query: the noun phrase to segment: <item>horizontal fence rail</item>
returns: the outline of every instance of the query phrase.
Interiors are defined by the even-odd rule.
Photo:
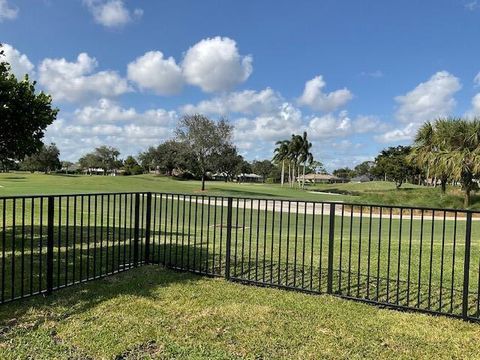
[[[349,204],[343,203],[161,193],[107,193],[71,195],[0,197],[0,254],[1,258],[0,299],[3,303],[37,294],[47,294],[57,289],[119,272],[148,263],[160,264],[170,268],[251,284],[296,290],[318,294],[325,293],[395,308],[440,314],[480,321],[480,213],[465,210]]]

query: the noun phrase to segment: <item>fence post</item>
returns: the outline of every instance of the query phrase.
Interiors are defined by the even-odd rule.
[[[472,222],[472,213],[468,212],[466,215],[465,246],[464,269],[463,292],[462,313],[462,317],[467,320],[468,316],[468,312],[469,290],[469,276],[470,266],[471,244],[471,238],[472,228],[471,230]]]
[[[139,251],[139,234],[140,202],[140,194],[136,192],[135,197],[135,201],[134,222],[134,239],[133,244],[134,250],[133,248],[134,254],[134,267],[138,267]]]
[[[232,216],[233,198],[228,196],[227,201],[227,214],[226,237],[226,250],[225,273],[225,278],[226,280],[230,280],[230,270],[231,258],[230,260],[231,252],[231,245],[232,223]]]
[[[147,199],[146,206],[146,222],[145,227],[146,225],[145,236],[145,262],[147,265],[150,261],[150,240],[151,228],[150,230],[151,224],[151,206],[152,194],[153,193],[149,192],[146,195]]]
[[[333,291],[333,270],[334,248],[334,243],[335,221],[335,203],[330,203],[329,222],[329,230],[328,253],[328,261],[327,284],[327,293],[332,295]]]
[[[47,266],[46,283],[47,294],[51,294],[53,290],[53,274],[54,244],[54,196],[48,196],[47,201],[47,249],[46,260]]]

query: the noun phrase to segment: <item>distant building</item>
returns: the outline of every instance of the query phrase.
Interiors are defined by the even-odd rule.
[[[369,177],[365,175],[360,175],[362,176],[358,176],[351,179],[351,182],[360,183],[366,182],[370,182],[371,181]]]
[[[235,177],[234,181],[241,182],[257,183],[263,181],[263,177],[259,175],[251,173],[252,174],[240,174]],[[217,173],[210,175],[213,180],[225,181],[227,177],[228,176],[224,173]]]
[[[333,183],[343,183],[348,182],[348,179],[340,178],[333,175],[327,174],[308,174],[306,175],[305,176],[305,182],[308,183],[326,183],[324,184]],[[298,178],[299,182],[303,180],[303,175]]]

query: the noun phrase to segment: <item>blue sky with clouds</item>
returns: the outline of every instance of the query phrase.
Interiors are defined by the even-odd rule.
[[[274,141],[290,137],[292,132],[307,130],[312,141],[314,153],[330,170],[372,158],[385,146],[409,142],[419,125],[427,120],[446,115],[480,116],[480,1],[471,0],[403,1],[284,1],[173,0],[155,1],[109,0],[0,0],[0,40],[16,75],[28,74],[38,81],[39,87],[50,93],[60,110],[58,119],[47,131],[47,141],[54,141],[60,148],[64,159],[73,160],[102,143],[119,147],[123,156],[137,153],[170,137],[177,121],[184,113],[201,112],[215,118],[226,116],[235,127],[235,143],[248,159],[271,158]]]

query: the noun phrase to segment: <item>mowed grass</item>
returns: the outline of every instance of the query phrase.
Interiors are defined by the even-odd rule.
[[[0,307],[0,359],[34,358],[39,359],[137,359],[160,358],[203,359],[277,358],[292,359],[329,359],[432,358],[442,359],[461,358],[480,358],[480,326],[454,319],[391,311],[327,296],[316,296],[286,291],[245,286],[220,279],[211,279],[185,273],[177,273],[152,265],[60,291],[47,298],[34,298]]]
[[[208,181],[205,193],[200,191],[202,182],[191,180],[180,180],[162,176],[151,175],[123,176],[112,177],[108,176],[64,175],[58,174],[54,175],[34,174],[22,172],[14,173],[0,173],[0,196],[17,195],[57,194],[116,192],[167,192],[212,195],[282,198],[325,201],[332,200],[342,200],[336,195],[313,194],[297,188],[282,187],[278,184],[246,183],[227,183],[220,181]],[[349,199],[349,196],[342,196],[342,199]]]
[[[155,175],[120,176],[116,177],[108,176],[67,175],[57,174],[53,175],[33,174],[26,172],[14,172],[10,173],[0,173],[0,196],[13,195],[88,193],[111,192],[134,192],[138,191],[169,192],[195,194],[273,198],[283,198],[316,201],[336,201],[343,202],[394,205],[415,206],[463,209],[463,195],[459,187],[449,186],[446,194],[441,193],[440,187],[434,188],[405,183],[398,191],[392,182],[375,181],[366,183],[325,184],[307,184],[306,189],[290,188],[287,184],[283,187],[277,184],[246,183],[242,184],[217,181],[207,181],[207,191],[200,192],[201,185],[199,181],[186,181]],[[480,210],[480,197],[474,194],[470,208]]]
[[[455,223],[452,213],[437,213],[434,222],[428,212],[421,221],[417,213],[403,212],[401,220],[397,214],[383,213],[381,220],[365,208],[360,218],[360,207],[354,207],[355,217],[347,206],[343,218],[339,212],[342,205],[337,205],[333,243],[333,293],[389,303],[461,315],[465,238],[465,215],[460,213]],[[329,205],[316,204],[297,202],[286,202],[242,199],[233,201],[231,252],[231,273],[234,278],[326,293],[330,225]],[[61,203],[56,199],[54,237],[54,287],[60,287],[72,283],[129,268],[132,261],[133,217],[132,212],[132,199],[129,195],[97,196],[91,197],[63,197]],[[205,273],[221,275],[225,274],[227,203],[220,198],[156,195],[152,198],[151,243],[151,260],[173,267]],[[38,198],[34,204],[33,224],[30,201],[17,201],[15,208],[15,229],[12,216],[0,230],[0,239],[5,239],[1,256],[4,269],[2,298],[9,299],[45,289],[46,239],[46,215],[40,220]],[[470,265],[470,316],[479,317],[478,287],[480,256],[480,221],[475,220],[472,226],[473,230]],[[145,215],[145,199],[141,196],[140,233],[140,261],[144,253]],[[6,202],[7,214],[13,214],[13,199]],[[46,214],[46,201],[42,210]]]

